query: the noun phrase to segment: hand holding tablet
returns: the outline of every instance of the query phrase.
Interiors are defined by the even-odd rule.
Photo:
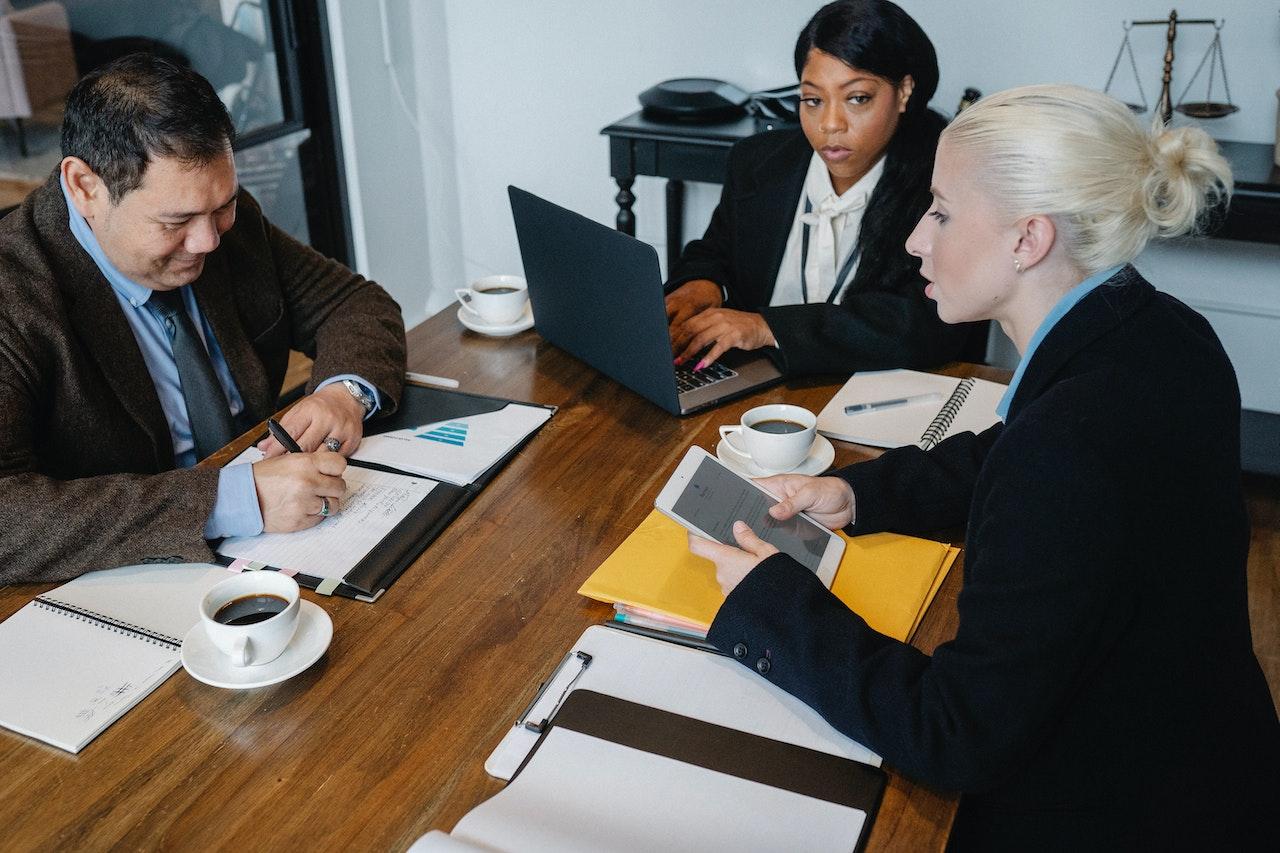
[[[844,549],[844,541],[803,512],[785,520],[775,519],[768,510],[780,501],[761,486],[734,473],[699,447],[689,450],[655,502],[657,508],[698,536],[735,548],[740,546],[733,528],[736,521],[744,521],[760,542],[791,556],[813,572],[826,586],[830,586]],[[748,540],[760,553],[746,551],[752,558],[747,571],[771,552]],[[791,485],[791,489],[803,489],[802,483]]]
[[[854,492],[845,480],[832,476],[808,476],[793,474],[783,474],[755,480],[758,485],[780,498],[778,506],[771,514],[786,517],[802,512],[829,530],[838,530],[852,523],[855,512]]]

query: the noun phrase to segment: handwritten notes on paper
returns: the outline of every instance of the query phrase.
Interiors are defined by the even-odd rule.
[[[218,552],[229,557],[263,563],[276,568],[298,572],[315,577],[341,579],[386,537],[438,483],[430,480],[353,467],[347,468],[343,476],[348,486],[348,493],[341,503],[341,511],[309,529],[290,533],[266,533],[251,537],[233,537],[223,540]]]

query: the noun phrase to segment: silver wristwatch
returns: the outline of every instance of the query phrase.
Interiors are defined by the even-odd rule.
[[[374,398],[367,393],[359,384],[352,380],[348,379],[342,381],[342,384],[361,405],[365,411],[366,415],[373,410],[375,403]]]

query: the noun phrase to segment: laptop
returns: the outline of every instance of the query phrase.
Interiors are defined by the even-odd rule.
[[[732,350],[700,371],[675,367],[665,311],[663,285],[657,252],[652,246],[513,186],[509,186],[510,201],[537,331],[546,340],[675,415],[692,414],[781,381],[782,375],[770,359],[761,353]]]

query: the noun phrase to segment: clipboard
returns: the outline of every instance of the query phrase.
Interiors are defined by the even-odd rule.
[[[880,756],[834,729],[811,708],[703,641],[610,621],[587,628],[545,680],[532,693],[532,699],[484,763],[485,771],[498,779],[511,780],[570,695],[577,689],[591,690],[726,727],[851,759],[878,768]]]
[[[344,576],[340,582],[300,573],[293,575],[299,584],[327,595],[336,595],[368,602],[376,601],[510,461],[541,430],[539,425],[472,482],[464,486],[439,481],[414,509]],[[406,382],[399,407],[393,415],[368,421],[366,435],[375,435],[436,421],[454,419],[496,411],[514,403],[548,410],[554,414],[556,407],[475,394]],[[348,465],[421,479],[426,478],[388,466],[349,459]],[[229,568],[237,561],[219,553],[215,561]],[[248,569],[271,569],[275,567],[249,563]]]
[[[739,824],[769,814],[768,831],[788,836],[787,847],[827,850],[862,850],[888,784],[877,755],[831,728],[815,711],[727,656],[626,626],[607,623],[586,629],[485,764],[486,771],[512,783],[462,818],[447,838],[435,831],[420,839],[414,851],[446,849],[444,842],[479,845],[487,849],[592,849],[603,836],[625,838],[633,849],[702,846],[730,841],[734,849],[778,849],[768,838],[745,834]],[[573,806],[551,810],[571,815],[587,810],[601,817],[589,826],[532,827],[519,817],[543,799]],[[726,834],[707,841],[706,831]],[[562,786],[547,792],[550,779]],[[558,820],[547,812],[548,825]]]

